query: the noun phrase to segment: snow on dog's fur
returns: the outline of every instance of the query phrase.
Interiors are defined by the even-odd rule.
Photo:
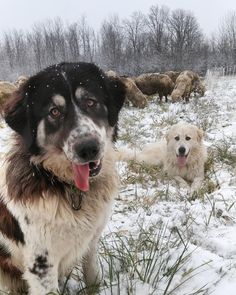
[[[30,295],[41,295],[58,290],[58,281],[62,276],[67,275],[78,262],[82,261],[85,279],[87,286],[100,281],[97,263],[97,247],[100,236],[109,216],[110,209],[113,198],[117,191],[117,175],[115,170],[113,152],[113,142],[115,138],[118,115],[124,101],[125,93],[123,84],[117,78],[109,78],[99,69],[95,65],[87,63],[64,63],[50,67],[30,78],[13,96],[4,109],[4,115],[6,122],[15,132],[12,146],[6,158],[2,159],[0,187],[0,290],[4,289],[12,294],[21,294],[21,290],[28,291]]]
[[[203,131],[195,126],[181,121],[180,123],[173,125],[167,133],[165,140],[158,142],[149,144],[144,147],[142,151],[137,152],[125,149],[121,149],[118,153],[118,158],[121,160],[134,160],[152,165],[162,165],[168,176],[177,180],[180,184],[188,189],[192,193],[199,189],[204,178],[204,164],[207,158],[207,154],[206,149],[203,143]]]

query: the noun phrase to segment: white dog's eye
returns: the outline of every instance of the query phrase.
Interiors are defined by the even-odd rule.
[[[176,141],[179,141],[180,139],[179,135],[178,137],[177,135],[175,138]]]
[[[192,137],[187,136],[185,138],[188,142],[191,138]]]

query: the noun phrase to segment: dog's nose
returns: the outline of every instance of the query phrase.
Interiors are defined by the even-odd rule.
[[[185,155],[186,149],[184,146],[180,146],[179,149],[179,155]]]
[[[75,151],[78,156],[83,160],[86,162],[96,160],[96,158],[99,152],[99,143],[98,141],[94,139],[89,139],[91,140],[87,140],[75,145]]]

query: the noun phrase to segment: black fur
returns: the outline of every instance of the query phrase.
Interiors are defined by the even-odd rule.
[[[6,258],[4,259],[9,258],[11,257],[11,256],[10,252],[8,250],[4,245],[0,243],[0,259],[2,258]]]
[[[1,201],[1,197],[0,200],[0,231],[3,235],[17,243],[25,244],[24,235],[22,231],[18,221],[10,212],[7,208],[5,204]]]
[[[32,268],[29,269],[29,271],[33,274],[37,276],[41,279],[47,275],[48,271],[49,268],[53,266],[48,263],[48,252],[46,251],[43,255],[39,255],[36,257]]]
[[[90,117],[99,125],[100,121],[104,125],[115,127],[118,120],[118,115],[124,101],[125,95],[125,87],[121,81],[117,78],[108,78],[103,71],[93,64],[80,62],[82,63],[63,63],[51,66],[32,77],[25,83],[21,89],[13,94],[11,100],[4,106],[4,115],[6,123],[14,130],[23,137],[26,146],[30,153],[36,155],[40,153],[40,149],[36,142],[38,124],[42,118],[47,118],[49,106],[52,96],[56,94],[62,95],[66,100],[66,109],[61,110],[64,115],[62,119],[54,124],[48,121],[45,127],[47,134],[53,133],[58,130],[61,124],[65,125],[64,132],[73,124],[73,115],[74,115],[72,102],[77,103],[75,96],[76,89],[80,86],[84,87],[90,94],[94,95],[99,103],[99,108],[94,112],[88,112],[86,108],[82,103],[79,107],[86,115]],[[63,138],[67,135],[65,134],[59,138]],[[108,111],[104,108],[105,105]]]

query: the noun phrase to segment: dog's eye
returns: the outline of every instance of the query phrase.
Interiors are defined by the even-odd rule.
[[[188,142],[191,138],[192,137],[187,136],[185,138]]]
[[[53,107],[49,112],[49,113],[52,118],[56,118],[60,117],[61,113],[57,107]]]
[[[87,99],[86,101],[86,105],[88,108],[92,108],[92,107],[96,106],[97,102],[95,100],[91,99]]]
[[[179,135],[178,137],[177,135],[175,138],[176,141],[179,141],[180,139]]]

